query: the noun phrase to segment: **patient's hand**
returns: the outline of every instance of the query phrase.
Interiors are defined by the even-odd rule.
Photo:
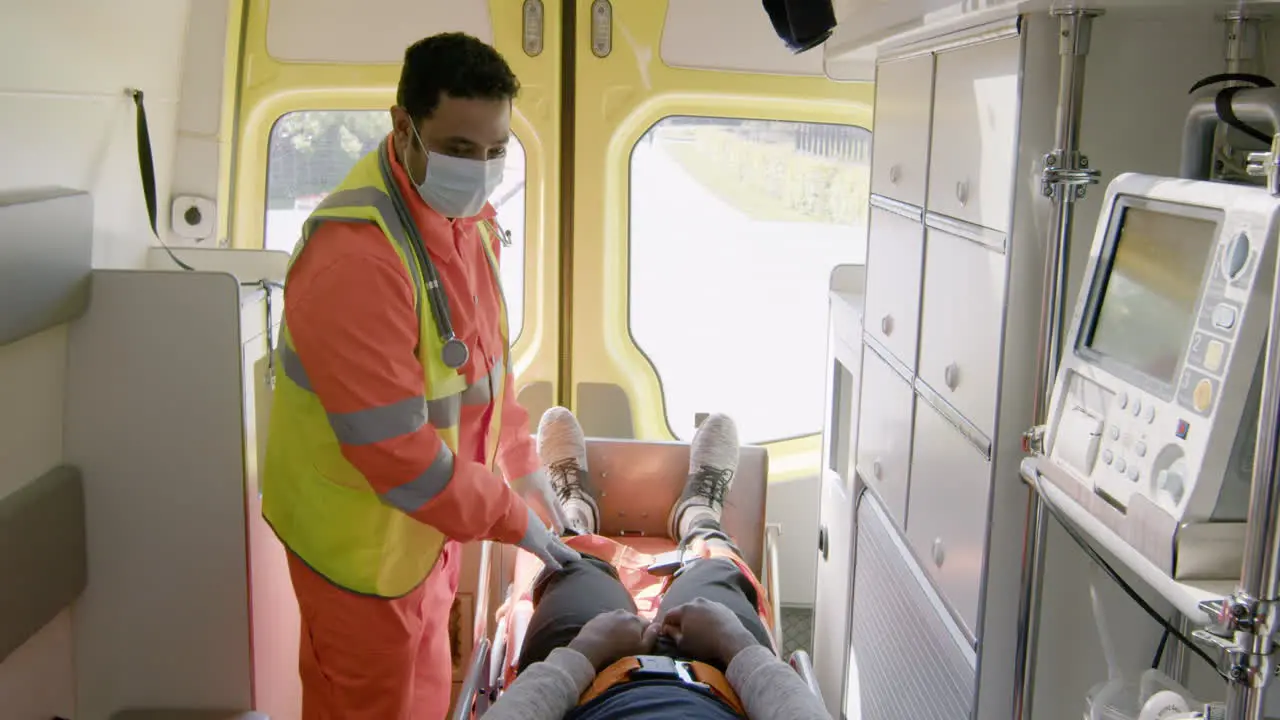
[[[717,660],[727,667],[742,650],[759,644],[754,635],[748,631],[736,614],[723,604],[701,598],[697,598],[691,602],[669,610],[661,620],[661,633],[672,639],[681,653],[695,659]]]
[[[587,658],[598,672],[624,657],[647,654],[654,647],[658,634],[658,627],[632,613],[620,609],[597,616],[585,625],[568,647],[578,652]]]

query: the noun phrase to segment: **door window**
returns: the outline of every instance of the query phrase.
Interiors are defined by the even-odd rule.
[[[871,132],[859,127],[812,123],[677,116],[658,121],[638,142],[631,155],[629,324],[632,337],[654,366],[661,382],[668,424],[676,438],[691,440],[697,413],[724,411],[736,419],[743,443],[760,443],[820,433],[823,425],[827,354],[828,277],[836,264],[865,263]]]

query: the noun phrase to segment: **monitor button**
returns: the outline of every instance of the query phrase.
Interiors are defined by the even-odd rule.
[[[1144,457],[1147,453],[1147,445],[1143,442],[1139,441],[1135,446],[1135,452],[1138,457]]]
[[[1206,378],[1199,380],[1194,389],[1192,398],[1194,408],[1199,412],[1204,412],[1208,410],[1212,403],[1213,397],[1213,388],[1211,382]]]
[[[1129,399],[1127,392],[1122,391],[1118,397],[1118,404],[1121,409],[1125,409],[1128,405]]]
[[[1220,329],[1229,330],[1234,327],[1236,321],[1237,313],[1235,308],[1229,305],[1224,304],[1220,304],[1213,310],[1212,317],[1212,321],[1214,326]]]
[[[1117,472],[1124,473],[1126,469],[1127,465],[1126,461],[1122,457],[1115,460],[1114,466]]]
[[[1210,372],[1216,372],[1220,370],[1225,352],[1225,347],[1223,343],[1217,340],[1210,340],[1206,347],[1204,361],[1204,368]]]

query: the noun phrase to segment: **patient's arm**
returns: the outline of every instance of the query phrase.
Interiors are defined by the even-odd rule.
[[[629,611],[616,610],[597,616],[585,625],[569,645],[552,651],[546,660],[529,666],[486,715],[490,720],[560,720],[578,704],[578,700],[595,678],[597,672],[625,657],[644,654],[653,649],[659,629]]]
[[[699,598],[667,612],[662,621],[662,633],[674,640],[681,653],[694,657],[719,660],[727,669],[726,678],[740,700],[749,720],[831,720],[821,700],[813,694],[802,678],[787,664],[778,659],[770,649],[760,645],[756,637],[746,628],[733,611],[721,603]]]
[[[529,666],[485,715],[486,720],[561,720],[578,704],[578,700],[595,678],[596,672],[590,660],[581,653],[568,647],[554,649],[546,660]]]
[[[769,649],[754,643],[737,653],[728,667],[726,678],[737,694],[750,720],[831,720],[819,697],[812,692],[799,673],[776,657]]]

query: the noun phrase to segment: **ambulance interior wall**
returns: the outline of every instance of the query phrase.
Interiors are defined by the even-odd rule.
[[[1168,12],[1149,10],[1112,10],[1094,21],[1092,43],[1087,65],[1081,150],[1102,174],[1099,185],[1089,188],[1087,197],[1078,204],[1070,257],[1067,313],[1071,313],[1083,278],[1107,184],[1118,174],[1131,171],[1176,176],[1179,170],[1183,122],[1193,99],[1188,90],[1200,78],[1225,71],[1225,32],[1212,10]],[[1093,685],[1107,680],[1107,669],[1091,609],[1089,583],[1094,577],[1123,676],[1134,681],[1151,665],[1162,629],[1093,564],[1055,520],[1050,522],[1033,715],[1038,720],[1076,720],[1085,709],[1085,695]],[[1189,688],[1204,700],[1219,699],[1224,687],[1203,661],[1188,653],[1188,664],[1192,669]],[[1266,55],[1266,67],[1280,69],[1280,43],[1273,42]],[[1168,609],[1148,587],[1134,585],[1157,609]],[[1271,693],[1270,713],[1278,712],[1277,693]],[[1165,651],[1166,659],[1178,643],[1171,637]],[[1041,216],[1046,233],[1049,220],[1047,213]],[[1274,24],[1268,34],[1276,38]]]
[[[41,3],[4,0],[0,38],[0,191],[54,185],[91,192],[94,204],[94,268],[142,268],[153,243],[139,178],[133,105],[123,90],[129,86],[144,90],[156,168],[161,232],[167,234],[170,193],[216,196],[223,57],[226,33],[227,0],[52,0]],[[10,494],[63,461],[63,429],[67,358],[66,325],[0,348],[0,496]],[[76,714],[72,606],[0,664],[0,707],[5,720],[45,720],[52,716],[83,717]]]

